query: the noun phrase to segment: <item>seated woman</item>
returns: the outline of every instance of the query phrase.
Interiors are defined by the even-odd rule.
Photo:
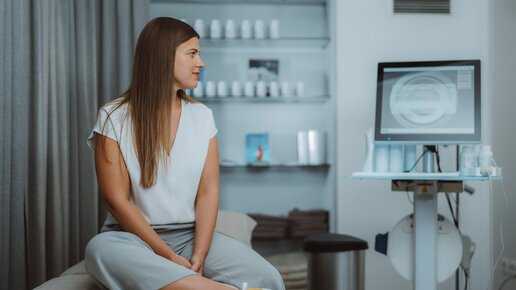
[[[186,96],[185,89],[196,88],[199,78],[199,70],[205,65],[200,57],[199,36],[191,26],[177,19],[161,17],[150,21],[142,31],[137,44],[129,89],[118,98],[100,109],[97,122],[89,139],[90,146],[94,149],[98,183],[109,214],[102,231],[87,244],[85,258],[87,271],[102,285],[111,289],[159,289],[204,290],[231,289],[219,282],[239,287],[246,281],[250,286],[284,290],[285,286],[277,270],[253,250],[236,240],[214,232],[219,201],[219,165],[216,135],[217,131],[211,110]]]

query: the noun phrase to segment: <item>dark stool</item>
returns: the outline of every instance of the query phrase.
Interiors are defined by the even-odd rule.
[[[309,252],[308,263],[308,284],[310,290],[364,290],[365,254],[365,250],[369,248],[366,241],[347,235],[330,233],[313,235],[308,237],[304,241],[304,251]]]

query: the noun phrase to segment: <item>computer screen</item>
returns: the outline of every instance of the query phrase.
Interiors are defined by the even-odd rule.
[[[378,72],[375,129],[375,142],[434,145],[441,144],[479,143],[481,139],[480,86],[480,60],[454,60],[452,61],[396,62],[384,62],[378,64]]]

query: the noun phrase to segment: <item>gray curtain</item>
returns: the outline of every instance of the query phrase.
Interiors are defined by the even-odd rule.
[[[134,48],[138,35],[148,19],[149,0],[15,0],[0,0],[0,95],[0,131],[0,173],[1,179],[0,222],[0,289],[23,289],[32,288],[59,274],[66,268],[82,259],[86,243],[96,232],[105,215],[99,200],[92,153],[86,145],[85,141],[95,121],[98,108],[124,91],[129,83]]]

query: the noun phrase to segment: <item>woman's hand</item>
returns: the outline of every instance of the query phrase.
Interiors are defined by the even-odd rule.
[[[169,255],[168,259],[177,264],[185,267],[189,269],[193,268],[192,267],[192,264],[187,260],[183,257],[175,253],[171,253],[173,254]]]
[[[193,254],[190,260],[191,265],[192,265],[190,269],[198,273],[202,276],[203,273],[204,257],[199,256],[201,255],[197,255]]]

